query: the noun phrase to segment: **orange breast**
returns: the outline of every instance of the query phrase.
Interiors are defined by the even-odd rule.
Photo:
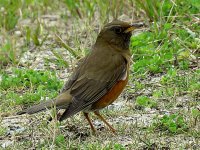
[[[123,90],[126,85],[128,81],[128,74],[125,80],[121,80],[117,82],[109,92],[96,102],[93,104],[92,105],[91,109],[93,110],[97,110],[105,107],[112,103],[116,100]]]

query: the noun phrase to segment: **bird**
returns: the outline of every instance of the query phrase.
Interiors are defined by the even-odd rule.
[[[63,109],[65,111],[61,114],[57,114],[58,118],[57,117],[58,121],[62,121],[82,111],[84,115],[90,126],[93,133],[97,132],[89,116],[89,113],[93,112],[96,116],[106,124],[111,131],[111,132],[116,133],[115,129],[112,127],[100,113],[100,110],[113,103],[118,97],[122,92],[128,82],[129,70],[131,59],[131,54],[129,48],[130,43],[130,39],[132,35],[132,31],[143,26],[142,24],[138,23],[130,23],[122,21],[116,19],[111,22],[106,24],[102,29],[98,35],[96,41],[92,47],[90,53],[80,60],[76,68],[65,84],[63,88],[58,96],[51,100],[46,101],[21,111],[17,113],[17,115],[28,114],[32,114],[49,109],[56,107],[56,110]]]

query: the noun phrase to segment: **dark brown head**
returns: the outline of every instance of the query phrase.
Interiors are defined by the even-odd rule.
[[[142,24],[132,24],[125,22],[117,20],[115,20],[110,23],[106,24],[102,30],[101,31],[97,39],[97,41],[103,41],[111,45],[112,46],[116,47],[117,45],[118,49],[124,50],[127,50],[129,48],[130,40],[132,34],[131,31],[142,26]]]

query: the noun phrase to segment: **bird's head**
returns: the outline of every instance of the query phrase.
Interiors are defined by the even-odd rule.
[[[119,48],[117,49],[127,50],[129,48],[130,40],[132,33],[132,31],[143,26],[143,24],[139,23],[134,23],[132,24],[125,22],[117,20],[115,20],[110,23],[106,24],[101,31],[97,39],[97,43],[98,41],[105,42],[112,46],[117,47]]]

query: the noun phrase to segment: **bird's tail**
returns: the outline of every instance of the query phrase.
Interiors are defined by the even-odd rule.
[[[17,115],[21,115],[26,113],[28,114],[32,114],[48,109],[54,108],[56,105],[56,108],[61,109],[66,109],[71,101],[72,97],[69,92],[70,91],[65,91],[67,92],[64,92],[58,95],[55,99],[46,101],[46,102],[41,103],[37,105],[35,105],[27,109],[21,111],[17,113]]]
[[[53,108],[55,105],[55,100],[51,100],[44,102],[37,105],[35,105],[31,107],[26,109],[16,113],[18,114],[16,115],[21,115],[27,113],[28,114],[32,114],[45,110],[49,108]]]

